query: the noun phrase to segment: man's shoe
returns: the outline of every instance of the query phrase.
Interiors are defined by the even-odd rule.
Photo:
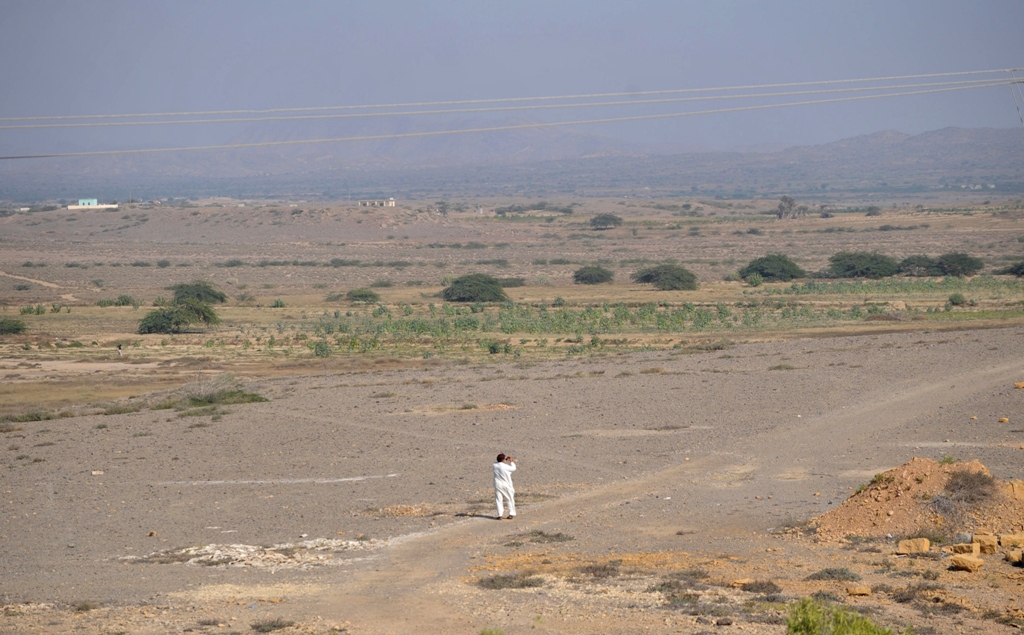
[[[505,519],[507,519],[511,520],[515,518],[515,516],[511,515],[510,515]]]

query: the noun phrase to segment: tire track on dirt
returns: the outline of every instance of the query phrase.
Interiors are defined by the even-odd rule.
[[[8,273],[0,271],[0,275],[7,277],[37,284],[44,287],[57,289],[62,287],[54,283]]]
[[[507,537],[511,528],[516,532],[538,529],[581,516],[593,517],[636,496],[667,484],[710,480],[715,469],[724,469],[718,452],[626,481],[617,482],[530,507],[529,518],[516,524],[472,519],[402,541],[382,555],[374,570],[361,572],[316,603],[315,611],[367,627],[369,632],[410,633],[467,631],[480,628],[469,615],[460,615],[440,593],[444,582],[463,576],[471,565],[470,554]],[[689,514],[698,509],[699,529],[723,528],[723,512],[715,513],[710,506],[712,500],[729,503],[742,499],[758,481],[793,468],[795,462],[803,468],[827,468],[831,480],[843,481],[841,466],[834,465],[829,454],[839,449],[864,450],[879,433],[892,432],[892,446],[897,447],[900,427],[942,405],[952,404],[1003,383],[1011,374],[1024,372],[1024,360],[987,367],[975,368],[907,390],[896,389],[887,395],[864,394],[859,405],[796,421],[738,442],[728,455],[752,465],[758,477],[729,490],[692,487]],[[836,440],[836,431],[845,432],[845,441]],[[793,478],[796,487],[805,489],[809,486]]]

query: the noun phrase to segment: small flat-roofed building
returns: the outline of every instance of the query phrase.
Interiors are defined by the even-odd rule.
[[[395,198],[391,198],[384,200],[358,200],[358,206],[363,207],[395,207]]]
[[[99,204],[98,199],[92,198],[94,199],[79,199],[78,205],[68,205],[67,209],[71,210],[92,209],[118,209],[118,204]]]

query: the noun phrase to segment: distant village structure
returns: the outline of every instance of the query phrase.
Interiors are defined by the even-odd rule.
[[[395,198],[390,198],[386,200],[358,200],[358,206],[363,207],[395,207]]]
[[[67,209],[71,210],[90,209],[116,209],[120,206],[117,204],[99,204],[97,199],[79,199],[78,205],[68,205]]]

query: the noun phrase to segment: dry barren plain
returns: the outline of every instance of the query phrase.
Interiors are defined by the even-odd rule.
[[[443,215],[427,200],[380,209],[302,202],[224,200],[131,205],[110,211],[33,210],[0,217],[0,317],[23,320],[25,333],[0,336],[0,603],[0,633],[720,633],[783,633],[790,604],[807,596],[858,611],[901,633],[1012,633],[1024,624],[1024,570],[993,552],[976,572],[955,571],[942,548],[975,534],[1024,535],[1024,426],[1023,285],[992,271],[1024,257],[1024,204],[1018,201],[909,201],[868,216],[859,208],[778,221],[771,201],[582,200],[568,214],[541,209],[496,216],[494,209],[531,201],[467,201]],[[985,260],[986,270],[970,279],[805,280],[752,287],[732,275],[752,258],[782,251],[813,272],[840,250],[875,250],[895,257],[963,251]],[[170,285],[199,279],[228,293],[217,325],[172,335],[137,335],[135,326]],[[446,277],[477,271],[520,280],[504,305],[454,306],[436,297]],[[985,500],[955,514],[934,504],[951,473],[979,468],[997,479]],[[489,466],[498,451],[516,455],[517,519],[495,521]],[[658,291],[628,280],[635,269],[668,260],[686,265],[702,282],[698,291]],[[597,262],[616,273],[611,284],[573,285],[573,270]],[[926,534],[935,543],[925,554],[895,555],[899,539]],[[622,216],[623,226],[595,231],[587,221],[600,212]],[[352,304],[343,294],[358,287],[373,287],[381,302]],[[96,305],[130,295],[124,306]]]

